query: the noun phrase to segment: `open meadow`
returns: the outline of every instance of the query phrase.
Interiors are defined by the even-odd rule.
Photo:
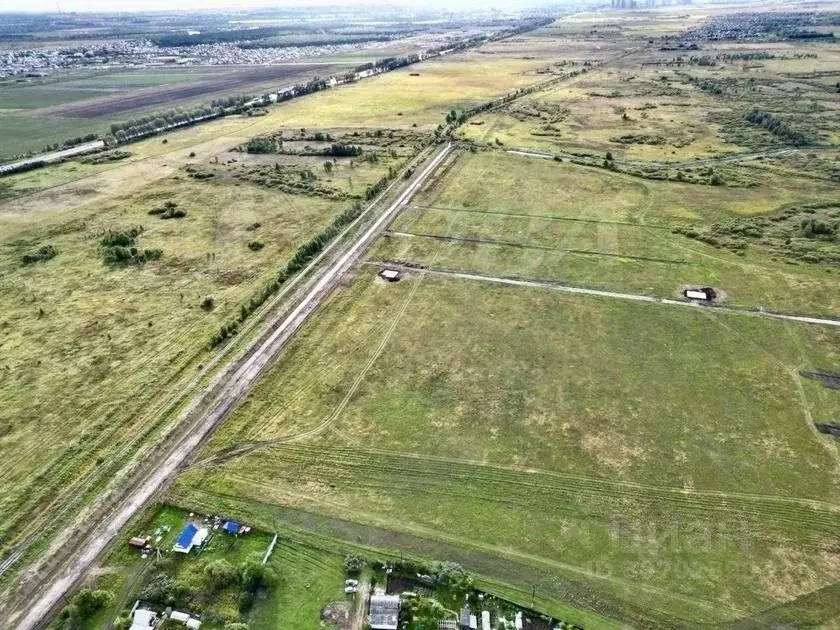
[[[352,69],[353,61],[338,61],[334,63],[320,61],[316,63],[288,64],[247,68],[223,67],[157,67],[109,73],[32,85],[4,86],[0,94],[0,124],[5,132],[0,140],[0,160],[31,151],[40,151],[42,147],[91,133],[107,133],[111,124],[174,108],[204,105],[215,99],[242,94],[257,94],[309,81],[315,76],[328,76]]]
[[[199,456],[196,466],[182,477],[173,493],[182,504],[208,506],[216,500],[240,503],[267,521],[275,505],[411,535],[419,540],[406,552],[429,553],[437,541],[462,548],[465,566],[471,567],[470,554],[495,556],[506,569],[475,560],[481,573],[523,587],[556,579],[555,598],[635,623],[731,621],[838,580],[830,536],[840,516],[834,501],[840,481],[836,446],[810,425],[836,410],[837,393],[799,377],[798,370],[837,364],[838,331],[766,321],[740,314],[713,314],[671,306],[649,305],[413,274],[396,285],[386,285],[367,267],[340,293],[282,357],[277,366]],[[568,584],[582,582],[589,587],[578,593]]]
[[[236,118],[133,144],[130,151],[108,153],[4,178],[0,217],[0,294],[2,365],[0,379],[0,453],[7,464],[4,489],[0,496],[0,536],[9,550],[39,531],[47,532],[86,504],[119,469],[151,445],[170,420],[172,398],[217,355],[219,329],[246,318],[299,248],[365,199],[369,189],[404,165],[415,149],[417,133],[402,141],[381,131],[366,138],[362,158],[284,155],[252,155],[242,152],[248,120]],[[45,528],[44,515],[51,514],[51,525]]]
[[[834,93],[840,52],[829,40],[796,40],[760,42],[720,41],[696,49],[678,36],[662,46],[632,49],[605,68],[598,68],[560,87],[534,94],[474,119],[459,132],[462,137],[478,142],[559,152],[612,152],[618,159],[678,162],[719,155],[802,145],[823,145],[836,142],[840,113]],[[603,47],[616,47],[616,41],[634,41],[641,32],[654,33],[657,25],[668,27],[663,31],[673,35],[697,22],[697,15],[687,16],[678,24],[637,14],[633,19],[605,22],[603,16],[583,14],[557,26],[578,38],[582,32],[604,40]],[[746,120],[746,115],[753,109],[763,110],[783,124],[782,128],[762,126]],[[568,67],[580,66],[586,59],[581,54],[559,62]]]
[[[711,185],[646,179],[602,168],[493,152],[460,155],[444,176],[417,196],[373,250],[372,257],[381,261],[408,262],[446,269],[561,282],[568,284],[669,298],[678,296],[685,285],[715,286],[726,293],[728,304],[796,313],[836,315],[840,312],[838,293],[824,290],[827,283],[836,281],[839,247],[796,233],[799,222],[815,215],[837,217],[836,186],[831,180],[800,176],[782,166],[760,168],[744,165],[728,168],[751,180],[749,185]],[[767,243],[770,225],[793,224],[791,242]],[[800,257],[805,250],[816,252],[831,250],[824,262],[808,262]],[[721,238],[700,240],[708,226],[715,226]],[[727,229],[738,242],[728,240]]]

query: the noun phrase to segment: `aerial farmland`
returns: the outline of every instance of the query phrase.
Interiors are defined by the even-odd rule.
[[[64,68],[0,92],[0,110],[39,121],[87,119],[102,148],[47,164],[37,149],[72,136],[59,128],[20,152],[36,164],[0,176],[0,452],[7,467],[0,499],[0,627],[128,628],[134,623],[226,629],[744,627],[834,625],[840,620],[840,450],[840,203],[837,6],[681,5],[633,9],[612,4],[505,18],[417,22],[387,14],[387,27],[329,25],[329,45],[316,30],[278,31],[265,15],[244,44],[218,22],[202,45],[185,35],[153,35],[142,46],[179,48],[185,39],[199,60],[167,70]],[[248,66],[249,55],[292,54],[290,47],[324,47],[290,65]],[[211,65],[220,48],[237,48],[238,63]],[[153,114],[171,103],[181,114]]]

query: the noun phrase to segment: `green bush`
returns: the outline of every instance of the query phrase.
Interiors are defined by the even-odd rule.
[[[256,138],[252,138],[246,143],[245,148],[246,152],[252,154],[271,154],[278,153],[282,147],[282,143],[273,138],[263,137],[258,137]]]
[[[50,245],[46,245],[39,248],[36,252],[23,255],[23,264],[26,265],[34,264],[38,262],[43,262],[56,256],[58,252],[54,246]]]
[[[206,565],[203,572],[209,588],[213,590],[221,590],[238,582],[240,576],[235,566],[226,560],[221,559],[210,562]]]
[[[254,594],[248,591],[244,591],[240,593],[238,598],[237,605],[239,612],[243,615],[247,615],[251,610],[253,606],[254,602]]]

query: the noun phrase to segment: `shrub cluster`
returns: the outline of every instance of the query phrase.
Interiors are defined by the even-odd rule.
[[[128,230],[117,232],[108,232],[101,240],[101,244],[104,250],[104,262],[110,264],[142,264],[146,262],[159,259],[164,252],[160,249],[150,249],[140,250],[137,246],[137,238],[143,232],[143,227],[135,227]]]
[[[41,247],[33,253],[28,253],[23,256],[23,264],[28,265],[48,260],[56,256],[58,252],[54,246],[50,245],[46,245]]]
[[[177,203],[172,201],[166,201],[163,206],[154,208],[148,211],[149,215],[157,216],[162,220],[183,218],[187,216],[187,212],[179,207]]]
[[[129,151],[113,150],[97,155],[85,158],[81,160],[82,163],[94,165],[117,161],[130,157],[132,155]]]
[[[108,604],[112,596],[109,591],[99,590],[83,589],[74,596],[70,604],[59,613],[51,627],[57,630],[75,630],[85,627],[91,618]]]
[[[255,137],[250,139],[249,139],[245,146],[246,152],[250,154],[272,154],[277,153],[282,150],[282,141],[276,138],[264,137]]]
[[[336,157],[356,157],[361,155],[363,151],[361,147],[353,145],[349,145],[341,143],[334,143],[329,147],[324,149],[321,154]]]

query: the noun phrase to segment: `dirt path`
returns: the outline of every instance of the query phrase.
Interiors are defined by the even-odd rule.
[[[41,162],[49,163],[104,148],[105,144],[101,139],[87,143],[66,149],[42,154],[29,158],[10,163],[0,165],[0,174],[20,168],[26,165]]]
[[[370,576],[364,573],[360,578],[351,616],[349,630],[363,630],[366,619],[367,602],[370,595]]]
[[[800,151],[797,149],[779,149],[750,153],[727,155],[696,160],[667,162],[655,161],[633,161],[621,160],[622,165],[639,167],[650,166],[658,166],[666,168],[692,167],[719,164],[736,163],[770,157],[775,157],[793,154]],[[550,153],[523,148],[505,150],[506,153],[527,157],[543,159],[553,159],[557,157],[572,159],[577,156],[564,152]]]
[[[427,274],[508,285],[547,289],[569,293],[627,300],[631,301],[679,306],[706,310],[710,312],[718,312],[735,313],[802,323],[840,327],[840,319],[821,318],[804,315],[778,313],[744,307],[706,306],[691,302],[667,298],[594,289],[549,282],[477,274],[425,267],[421,269],[387,262],[388,267],[400,269],[407,272],[418,272]],[[387,264],[383,262],[370,261],[369,264],[382,265]]]
[[[95,532],[89,540],[74,550],[67,563],[69,567],[48,584],[36,599],[30,602],[22,619],[11,625],[19,630],[33,630],[52,612],[62,599],[86,573],[127,522],[172,478],[183,461],[196,449],[212,430],[236,405],[252,387],[263,371],[321,302],[329,295],[343,274],[353,265],[404,205],[451,152],[453,146],[447,145],[438,151],[422,171],[377,220],[353,241],[336,261],[326,268],[298,305],[293,309],[260,346],[236,371],[208,414],[181,440],[174,446],[166,458],[157,466],[151,461],[148,476],[113,510],[103,515],[100,523],[90,525],[90,531]]]

